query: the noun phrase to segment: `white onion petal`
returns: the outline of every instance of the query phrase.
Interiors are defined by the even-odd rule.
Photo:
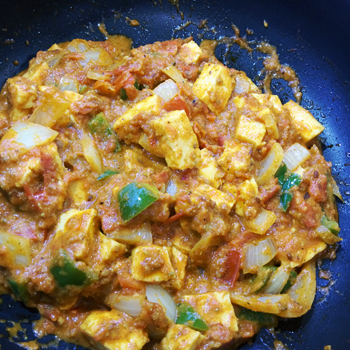
[[[147,222],[140,225],[137,225],[137,227],[133,228],[126,227],[122,229],[119,229],[111,234],[109,236],[118,241],[122,243],[135,245],[138,244],[148,243],[152,243],[153,239],[151,229],[151,223]]]
[[[266,285],[263,292],[267,294],[278,294],[280,293],[287,282],[289,278],[290,272],[290,268],[285,266],[281,265],[271,276]]]
[[[285,152],[283,160],[289,170],[292,171],[307,160],[311,155],[309,151],[304,147],[297,143],[295,143]]]
[[[78,85],[76,80],[71,78],[63,77],[62,77],[59,84],[58,88],[62,91],[72,91],[76,93],[78,93]]]
[[[277,217],[275,213],[271,211],[265,210],[263,207],[260,212],[254,219],[250,220],[246,220],[242,218],[242,223],[243,221],[244,226],[254,233],[261,234],[259,235],[265,234],[268,230],[275,222]]]
[[[273,259],[277,253],[277,247],[274,241],[271,237],[267,237],[269,238],[259,241],[258,245],[250,244],[246,245],[245,249],[245,253],[244,266],[243,273],[247,273],[256,272],[256,270],[263,266]]]
[[[164,307],[166,316],[173,322],[175,322],[176,314],[176,305],[172,297],[165,289],[158,285],[153,285],[147,284],[146,287],[146,296],[148,301],[155,303],[157,303]]]
[[[142,306],[140,297],[134,296],[129,296],[119,295],[115,297],[112,295],[109,299],[109,303],[111,307],[118,310],[126,313],[130,315],[135,317],[139,316],[142,310]]]
[[[84,67],[91,61],[98,61],[100,54],[100,52],[98,51],[93,51],[89,50],[89,51],[84,52],[85,59],[79,60],[80,64]]]
[[[320,225],[320,226],[315,229],[317,230],[315,230],[319,237],[327,244],[332,245],[340,241],[342,241],[342,238],[339,237],[331,232],[329,229],[322,225]]]
[[[166,193],[167,193],[172,196],[175,196],[177,192],[177,186],[173,180],[170,180],[167,185],[166,189]]]
[[[83,139],[82,137],[81,142],[83,149],[84,156],[94,171],[100,174],[102,173],[102,163],[101,158],[95,145],[94,142],[88,135],[84,134]]]
[[[153,90],[154,94],[158,95],[160,97],[166,102],[167,102],[172,99],[172,98],[178,94],[178,88],[176,84],[173,80],[169,79],[160,84]]]

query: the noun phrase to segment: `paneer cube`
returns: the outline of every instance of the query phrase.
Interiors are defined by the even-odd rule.
[[[210,199],[215,202],[218,207],[228,213],[229,213],[233,206],[235,202],[233,198],[229,195],[206,184],[201,184],[200,186],[196,188],[193,192],[201,196],[204,196]]]
[[[100,251],[101,257],[103,261],[108,262],[112,261],[123,255],[126,251],[127,249],[125,245],[118,242],[110,238],[108,238],[103,234],[100,231],[99,235],[100,239]]]
[[[182,170],[194,167],[201,160],[201,155],[197,138],[193,130],[185,111],[181,110],[174,111],[164,114],[162,118],[158,118],[151,121],[150,124],[155,133],[159,143],[159,148],[164,155],[168,166],[174,169],[178,169]]]
[[[199,234],[190,229],[190,221],[188,222],[184,222],[181,220],[185,218],[180,218],[180,222],[181,228],[176,228],[173,236],[171,240],[172,244],[180,251],[184,254],[188,255],[191,249],[192,249],[199,239]]]
[[[147,334],[143,329],[136,326],[133,318],[117,310],[112,310],[110,311],[93,311],[85,320],[80,327],[81,330],[91,343],[94,346],[98,349],[109,350],[141,350],[148,341],[149,340]],[[108,328],[108,332],[104,331]]]
[[[237,197],[237,187],[234,185],[230,183],[225,183],[222,188],[222,191],[232,196],[235,201],[236,201]]]
[[[275,139],[278,139],[279,137],[279,132],[274,116],[272,112],[269,108],[266,108],[264,109],[258,113],[259,118],[264,122],[266,129],[267,132],[269,136]]]
[[[235,210],[238,215],[243,216],[247,206],[247,202],[254,199],[258,194],[258,186],[254,178],[249,180],[245,180],[242,184],[239,185],[238,190],[238,198],[236,203]]]
[[[259,101],[260,105],[267,107],[270,107],[274,113],[282,113],[283,109],[283,107],[279,97],[277,95],[263,94],[259,94],[253,93],[252,96]]]
[[[131,270],[133,278],[140,281],[149,282],[153,283],[158,282],[168,281],[170,279],[175,277],[175,272],[170,259],[168,248],[154,245],[149,245],[147,246],[140,246],[135,248],[132,253],[132,261]]]
[[[131,142],[138,142],[141,134],[133,135],[129,135],[129,132],[126,131],[126,127],[130,125],[131,121],[138,115],[142,113],[145,113],[157,116],[160,114],[162,99],[156,95],[152,95],[139,102],[126,112],[120,117],[116,120],[113,127],[116,132],[121,139]]]
[[[245,115],[241,115],[236,131],[236,138],[241,141],[251,143],[254,147],[258,147],[261,143],[266,133],[266,129],[264,124],[251,119]]]
[[[188,259],[187,256],[174,247],[168,247],[168,250],[171,262],[175,272],[175,274],[173,278],[167,282],[166,281],[166,286],[177,289],[181,289],[183,287],[184,283],[185,275],[185,271]]]
[[[313,116],[310,112],[305,109],[295,102],[291,100],[282,107],[289,112],[291,119],[299,134],[305,142],[309,141],[320,134],[324,130],[324,126],[321,125]]]
[[[59,249],[62,247],[69,247],[77,261],[87,261],[90,257],[94,243],[94,236],[98,233],[97,213],[95,209],[89,209],[81,211],[75,209],[71,209],[61,214],[59,221],[56,227],[55,233],[52,244]]]
[[[260,92],[259,88],[255,85],[249,77],[247,77],[246,73],[242,71],[237,71],[236,70],[234,80],[235,78],[235,86],[234,91],[236,94],[249,93],[255,92],[259,93]]]
[[[218,160],[218,164],[228,173],[233,174],[237,171],[247,172],[251,164],[250,154],[252,150],[252,148],[241,144],[235,145],[225,142],[225,146],[224,151]]]
[[[221,113],[226,107],[229,99],[234,88],[234,81],[230,74],[230,70],[226,67],[220,64],[216,64],[206,63],[199,77],[196,81],[193,86],[193,91],[196,96],[203,102],[207,105],[210,110],[217,115]]]
[[[23,77],[17,77],[11,78],[7,80],[7,87],[9,94],[9,100],[12,106],[16,108],[25,109],[33,108],[34,102],[37,98],[37,92],[35,84],[31,81]]]
[[[321,240],[317,241],[319,242],[314,242],[314,244],[309,244],[309,245],[308,249],[302,248],[293,252],[292,257],[293,260],[289,263],[292,268],[296,267],[301,266],[312,259],[313,258],[318,254],[325,250],[327,246],[325,242]]]
[[[184,296],[184,301],[190,305],[204,320],[208,325],[221,324],[226,327],[231,331],[238,331],[237,317],[236,316],[233,307],[231,303],[230,296],[229,292],[223,291],[225,292],[218,292]]]
[[[183,61],[187,64],[197,63],[202,54],[202,51],[200,47],[192,40],[192,41],[182,45],[179,52],[178,57],[179,59]]]
[[[166,335],[163,339],[161,343],[161,350],[195,350],[197,347],[205,338],[201,333],[183,325],[173,324],[168,330]]]
[[[17,180],[15,184],[16,187],[21,187],[26,183],[28,183],[43,171],[42,170],[41,161],[39,157],[35,158],[34,156],[33,158],[27,161],[24,166],[21,167],[16,175],[16,180]]]
[[[207,180],[209,184],[215,188],[218,188],[222,183],[222,179],[224,175],[223,171],[219,168],[218,163],[216,159],[211,153],[210,151],[205,148],[204,148],[200,151],[201,153],[201,163],[199,167],[199,172],[201,176]]]
[[[25,74],[23,74],[23,77],[28,79],[39,85],[43,85],[43,77],[45,73],[49,68],[48,64],[45,62],[38,64],[35,63],[35,59],[33,59],[30,63],[29,68]]]
[[[71,182],[70,182],[68,186],[68,193],[69,195],[72,199],[75,204],[79,205],[84,202],[87,201],[89,195],[87,185],[85,181],[83,180],[75,180]]]

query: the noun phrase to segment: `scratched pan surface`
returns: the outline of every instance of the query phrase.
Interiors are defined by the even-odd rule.
[[[76,1],[72,0],[54,1],[8,1],[0,0],[0,86],[8,78],[26,68],[30,59],[40,50],[45,50],[54,43],[80,38],[96,40],[103,40],[102,34],[98,31],[97,24],[103,21],[111,34],[125,34],[133,39],[135,47],[161,40],[192,35],[198,43],[200,34],[209,39],[217,39],[221,36],[233,36],[231,23],[235,24],[244,32],[247,27],[255,32],[249,39],[265,39],[278,47],[281,62],[291,65],[298,72],[303,90],[303,106],[311,111],[327,128],[322,137],[325,158],[333,163],[333,172],[345,200],[345,204],[338,204],[343,241],[337,253],[337,259],[331,263],[326,260],[322,269],[329,269],[332,275],[332,285],[327,295],[326,288],[318,288],[314,308],[302,318],[281,322],[275,336],[290,348],[308,350],[321,349],[330,344],[334,350],[350,349],[349,315],[350,263],[350,245],[348,237],[350,222],[349,210],[350,180],[350,142],[349,138],[350,126],[349,112],[350,94],[350,72],[348,63],[350,52],[350,28],[347,21],[350,16],[350,2],[345,0],[334,1],[292,0],[193,1],[180,0],[179,9],[183,14],[183,20],[175,6],[166,0],[132,0]],[[6,330],[12,321],[21,322],[24,332],[19,332],[13,340],[21,342],[35,339],[29,322],[39,318],[35,310],[28,310],[5,295],[0,306],[0,320],[8,320],[0,322],[0,349],[12,350],[21,348],[9,340],[9,334]],[[237,47],[233,47],[228,55],[222,58],[229,66],[245,71],[254,80],[262,67],[258,54],[253,54],[253,59]],[[253,345],[244,345],[243,350],[273,349],[273,335],[262,329]],[[285,84],[275,80],[272,91],[278,94],[284,103],[293,97]],[[60,341],[56,346],[44,345],[54,338],[49,336],[38,340],[48,349],[83,349]],[[138,27],[130,26],[124,17],[137,20],[142,24]],[[200,28],[199,24],[202,19],[208,19],[207,26],[209,30]],[[327,287],[330,281],[318,280],[319,287]],[[224,54],[224,47],[219,47],[216,53],[219,57]],[[188,21],[192,22],[182,30],[176,30]],[[263,20],[268,21],[268,28],[264,27]],[[12,63],[17,60],[18,66]]]

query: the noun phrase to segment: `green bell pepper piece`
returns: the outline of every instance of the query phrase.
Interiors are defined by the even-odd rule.
[[[209,329],[208,325],[206,323],[197,312],[195,312],[193,308],[187,304],[183,303],[177,305],[178,316],[176,320],[176,324],[182,324],[190,327],[198,331],[205,331]]]
[[[330,220],[324,215],[321,219],[321,224],[327,228],[334,234],[337,236],[339,235],[340,229],[338,223],[334,221]]]
[[[287,166],[283,163],[279,168],[275,174],[276,179],[277,178],[280,185],[281,186],[283,186],[285,179],[285,175],[287,170]]]
[[[259,323],[261,326],[266,327],[272,326],[277,324],[276,323],[277,319],[275,315],[261,312],[256,312],[242,307],[237,316],[239,319]]]
[[[293,196],[289,193],[282,193],[281,198],[280,196],[280,201],[282,205],[284,211],[287,211],[288,208],[290,203],[292,200]]]
[[[295,282],[296,278],[297,278],[297,274],[296,271],[292,270],[290,273],[290,274],[289,278],[287,282],[283,288],[281,292],[281,294],[282,294],[286,293]]]
[[[120,92],[120,96],[122,100],[127,100],[128,98],[126,91],[124,88],[121,88]]]
[[[29,294],[27,288],[27,283],[24,282],[20,283],[16,282],[15,280],[9,279],[8,278],[8,282],[11,289],[14,294],[17,298],[19,300],[24,301],[22,302],[27,302],[29,298]]]
[[[97,178],[98,182],[99,180],[103,180],[113,175],[118,174],[120,173],[117,171],[111,170],[107,170]]]
[[[82,94],[86,91],[88,87],[85,85],[80,85],[79,90],[79,94]]]
[[[121,214],[123,221],[128,221],[135,217],[152,204],[159,199],[159,191],[155,187],[148,184],[134,182],[127,185],[121,189],[118,193],[118,200]]]
[[[135,80],[134,86],[136,89],[141,91],[143,87],[142,85],[141,85]]]
[[[104,142],[108,142],[111,138],[113,138],[115,142],[115,150],[113,151],[117,152],[121,151],[121,146],[114,131],[107,120],[103,112],[101,112],[91,119],[88,124],[90,131],[93,136],[96,135]]]
[[[293,174],[290,174],[283,184],[282,189],[284,191],[288,190],[294,186],[299,186],[301,182],[301,176],[295,173],[291,173]]]
[[[76,267],[73,260],[69,257],[67,253],[61,250],[60,249],[59,255],[55,262],[54,266],[52,266],[50,270],[56,282],[59,287],[65,287],[69,285],[78,286],[83,286],[87,281],[87,274]]]

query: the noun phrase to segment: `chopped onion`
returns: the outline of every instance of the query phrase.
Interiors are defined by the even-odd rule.
[[[271,276],[266,285],[264,289],[264,293],[269,294],[278,294],[280,293],[287,282],[289,278],[290,274],[290,268],[283,265],[281,265]]]
[[[109,296],[109,305],[113,308],[128,314],[135,317],[139,316],[142,310],[141,297],[139,296],[129,296],[114,294],[113,294]]]
[[[87,48],[84,43],[80,43],[78,44],[78,48],[81,52],[85,52],[87,49]]]
[[[155,303],[157,303],[164,307],[166,316],[173,322],[175,322],[176,314],[176,305],[172,297],[165,289],[158,285],[154,285],[148,284],[146,286],[146,296],[148,301]]]
[[[158,95],[160,97],[166,102],[167,102],[172,99],[172,98],[178,94],[178,88],[176,84],[173,80],[169,79],[159,85],[153,90],[154,94]]]
[[[338,186],[336,182],[331,174],[329,174],[329,180],[333,190],[333,194],[337,197],[343,202],[344,202],[344,201],[341,194]]]
[[[271,148],[271,149],[260,165],[257,182],[260,186],[266,183],[273,177],[283,161],[284,155],[283,149],[279,143],[275,143]]]
[[[90,68],[88,71],[87,76],[89,79],[94,80],[109,80],[111,76],[108,74],[99,70],[94,69]]]
[[[77,80],[70,78],[65,77],[63,76],[60,81],[58,88],[62,91],[72,91],[76,93],[78,93],[78,84]]]
[[[265,210],[263,207],[260,212],[254,219],[250,220],[246,220],[242,218],[242,223],[243,221],[244,226],[254,233],[261,234],[259,235],[265,234],[272,225],[273,225],[277,218],[275,213],[271,211]]]
[[[284,155],[284,156],[283,160],[289,170],[292,171],[305,162],[311,155],[309,151],[304,147],[297,143],[295,143],[288,149]]]
[[[66,49],[71,52],[77,52],[78,51],[77,48],[71,45],[68,45]]]
[[[5,246],[6,248],[5,255],[4,253],[1,257],[0,265],[10,268],[15,268],[29,266],[31,262],[31,252],[30,239],[2,231],[0,231],[0,246]]]
[[[133,228],[130,228],[126,227],[117,231],[116,231],[109,235],[110,236],[114,238],[114,239],[123,243],[135,245],[138,244],[148,243],[152,243],[153,239],[151,229],[151,225],[148,221],[147,223],[140,224]]]
[[[99,51],[95,51],[89,50],[84,52],[85,59],[79,60],[80,64],[84,67],[91,61],[98,61],[99,57],[100,57],[100,53]]]
[[[17,121],[8,132],[4,135],[3,140],[9,137],[6,135],[11,135],[14,142],[24,145],[27,151],[36,146],[39,146],[50,142],[54,140],[58,134],[58,132],[44,126],[25,121]]]
[[[177,186],[173,180],[170,180],[168,183],[166,190],[166,194],[167,193],[172,196],[175,196],[177,192]]]
[[[88,135],[84,134],[83,138],[81,139],[81,143],[83,148],[84,156],[94,171],[100,174],[103,172],[102,162],[99,154],[94,142]]]
[[[271,237],[267,237],[269,238],[259,241],[257,245],[251,244],[246,245],[245,252],[244,266],[243,273],[253,273],[273,259],[277,253],[277,249],[276,245],[274,241]]]
[[[162,72],[169,76],[172,79],[176,82],[180,83],[184,83],[186,80],[183,76],[181,72],[177,68],[172,65],[171,65],[164,69],[162,69]]]
[[[327,228],[324,226],[322,225],[318,227],[315,230],[319,237],[326,243],[330,245],[332,245],[342,240],[343,239],[334,234]]]
[[[62,57],[63,57],[65,53],[63,49],[62,52],[60,52],[47,60],[47,63],[50,68],[54,68],[59,62]]]

